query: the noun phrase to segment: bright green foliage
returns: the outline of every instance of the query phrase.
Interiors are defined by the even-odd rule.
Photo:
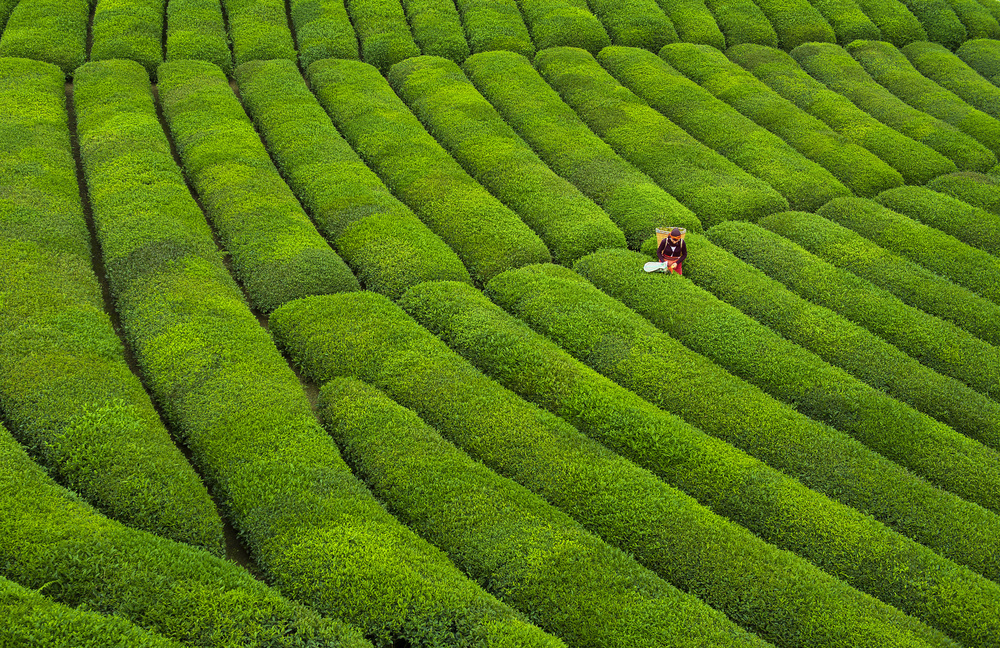
[[[704,0],[656,0],[675,28],[679,41],[710,45],[719,49],[724,49],[726,45],[725,37]]]
[[[819,11],[807,0],[754,0],[769,20],[777,33],[780,47],[789,50],[805,42],[836,42],[837,36],[831,26]]]
[[[371,646],[356,630],[339,621],[330,620],[301,605],[292,603],[233,563],[191,546],[127,527],[101,516],[72,492],[55,484],[25,453],[5,429],[0,427],[0,561],[3,576],[31,589],[39,589],[59,603],[106,615],[114,614],[187,646],[322,648]]]
[[[0,59],[0,251],[0,411],[8,426],[52,474],[118,521],[223,554],[222,522],[204,485],[168,434],[143,387],[129,369],[121,343],[104,308],[101,290],[92,268],[89,233],[81,205],[65,110],[64,75],[54,65],[20,59]]]
[[[903,52],[888,43],[875,41],[856,41],[845,48],[865,69],[873,79],[912,107],[925,112],[953,125],[982,144],[1000,157],[1000,121],[968,104],[957,95],[920,73],[907,59]],[[921,45],[917,43],[906,46],[908,48]]]
[[[1000,85],[1000,41],[992,38],[979,38],[968,40],[959,47],[955,53],[963,62],[995,85]]]
[[[423,54],[443,57],[461,63],[471,52],[464,32],[460,16],[453,0],[401,0],[416,42]]]
[[[52,63],[60,67],[67,77],[71,76],[74,70],[86,61],[87,34],[90,11],[88,0],[19,0],[10,15],[0,40],[0,57],[20,57]]]
[[[914,220],[942,231],[970,245],[1000,257],[1000,216],[947,195],[925,187],[903,187],[880,193],[875,199],[881,204],[895,212],[908,216]]]
[[[306,68],[315,61],[330,57],[357,60],[359,56],[359,42],[345,8],[344,0],[290,0],[290,16],[295,29],[295,35],[299,53],[299,62],[302,68]]]
[[[416,57],[392,66],[388,81],[423,124],[463,167],[469,174],[521,217],[545,242],[556,262],[568,265],[582,256],[604,247],[626,247],[625,236],[603,211],[572,184],[554,173],[515,132],[477,90],[454,62],[437,57]]]
[[[0,32],[1,34],[11,13],[20,0],[0,0]]]
[[[400,0],[345,0],[347,11],[359,41],[362,60],[385,73],[395,63],[421,53],[414,39]]]
[[[465,33],[472,53],[500,50],[515,52],[530,57],[534,55],[535,49],[516,0],[454,0],[460,13]]]
[[[472,178],[430,135],[374,67],[360,62],[329,59],[311,65],[308,76],[311,86],[338,129],[366,163],[376,171],[389,188],[459,255],[475,282],[483,283],[499,272],[526,264],[551,260],[551,256],[541,239],[511,211]]]
[[[844,135],[873,153],[896,169],[908,183],[921,184],[939,175],[955,171],[957,166],[948,158],[927,146],[915,141],[880,122],[856,106],[847,98],[831,90],[803,70],[792,56],[780,50],[752,45],[743,45],[728,49],[727,56],[753,74],[781,96],[825,123],[833,130]],[[841,51],[836,45],[824,43],[806,43],[793,50],[794,56],[809,57],[811,51],[830,49]]]
[[[979,0],[980,4],[996,19],[1000,22],[1000,6],[997,2],[992,2],[989,0]]]
[[[1000,180],[996,176],[972,172],[959,172],[951,174],[943,175],[927,183],[927,188],[956,198],[970,205],[984,209],[995,216],[1000,216]]]
[[[966,29],[966,39],[995,38],[1000,38],[1000,23],[987,7],[976,0],[946,0]]]
[[[166,61],[187,59],[207,61],[219,67],[229,76],[233,70],[233,62],[222,12],[221,0],[169,0],[167,7]]]
[[[571,182],[588,197],[602,207],[624,234],[629,246],[636,249],[656,228],[682,224],[692,231],[702,231],[697,217],[645,175],[615,153],[608,144],[595,135],[577,115],[542,78],[527,59],[512,53],[492,52],[471,56],[462,67],[467,75],[507,122],[554,171]]]
[[[462,570],[491,589],[496,596],[528,614],[531,620],[576,647],[619,645],[659,647],[664,645],[697,646],[708,640],[714,645],[768,645],[737,630],[731,621],[690,594],[683,593],[637,563],[634,558],[589,533],[578,522],[517,483],[497,474],[447,441],[414,412],[399,405],[374,388],[353,378],[335,378],[324,385],[320,397],[321,415],[328,430],[343,448],[349,462],[372,489],[407,525],[449,553]]]
[[[820,164],[857,195],[872,196],[885,189],[902,185],[904,181],[900,173],[873,154],[844,136],[831,130],[828,126],[777,93],[750,73],[731,61],[722,53],[710,47],[680,43],[665,46],[659,54],[669,64],[750,119],[780,137],[806,157]]]
[[[948,123],[912,107],[877,83],[859,63],[844,49],[834,45],[813,46],[808,44],[792,50],[791,54],[803,69],[830,89],[840,94],[879,121],[904,135],[935,150],[949,158],[962,170],[986,171],[996,164],[996,156],[986,147]]]
[[[600,49],[611,44],[611,39],[599,20],[590,10],[587,0],[517,0],[526,24],[530,30],[536,50],[566,46],[582,48],[596,54]]]
[[[778,47],[778,36],[771,23],[761,9],[751,0],[705,0],[706,5],[714,16],[720,29],[725,36],[725,45],[732,46],[744,43],[754,43],[774,47]],[[726,46],[718,47],[717,43],[705,43],[723,50]],[[699,42],[694,40],[689,40],[685,38],[683,42]]]
[[[281,58],[296,61],[296,52],[288,21],[284,0],[222,0],[229,28],[235,62],[237,66],[248,61]]]
[[[882,38],[881,32],[871,19],[864,13],[855,0],[809,0],[823,16],[833,29],[836,36],[836,42],[843,45],[859,38],[877,40]]]
[[[950,49],[955,49],[968,38],[965,27],[952,8],[948,0],[901,0],[919,21],[926,32],[927,36],[926,40],[932,41],[946,46]]]
[[[142,64],[151,78],[155,76],[156,69],[163,60],[163,48],[162,43],[165,13],[167,0],[96,0],[96,7],[92,22],[92,42],[89,59],[95,61],[113,59],[133,60]]]
[[[733,218],[755,220],[766,214],[784,210],[787,201],[773,188],[700,142],[644,102],[632,92],[617,82],[588,52],[575,48],[552,48],[537,53],[535,64],[542,76],[582,118],[594,133],[606,141],[620,155],[649,176],[706,224]],[[683,222],[661,223],[691,228]]]
[[[672,22],[657,3],[657,0],[589,0],[588,5],[605,27],[613,44],[618,45],[644,48],[655,52],[665,44],[678,41],[679,37]]]
[[[700,141],[726,157],[754,176],[762,179],[781,193],[793,208],[812,210],[839,196],[852,195],[849,190],[820,165],[806,158],[780,138],[758,125],[729,105],[681,74],[653,53],[635,49],[612,47],[603,49],[597,60],[621,83],[658,111]]]
[[[251,303],[262,312],[269,312],[281,304],[303,296],[359,289],[358,281],[344,262],[323,239],[277,171],[223,73],[211,63],[196,61],[175,61],[162,64],[159,73],[159,91],[164,112],[187,174],[232,261],[234,271],[247,293]]]
[[[909,44],[901,50],[913,66],[923,75],[954,94],[971,106],[995,118],[1000,118],[1000,89],[983,77],[958,56],[937,43],[922,42]]]
[[[899,47],[914,41],[927,40],[927,33],[917,18],[902,0],[854,0],[857,4],[878,28],[881,34],[880,39],[890,42]]]
[[[359,158],[337,131],[315,97],[309,90],[294,63],[282,60],[247,63],[237,69],[236,76],[243,101],[289,184],[326,238],[332,241],[366,288],[397,298],[410,286],[429,280],[447,280],[470,281],[469,274],[456,254],[406,207],[393,196],[381,181]]]

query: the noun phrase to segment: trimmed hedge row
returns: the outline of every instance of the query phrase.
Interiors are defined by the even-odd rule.
[[[607,142],[619,154],[649,176],[706,224],[732,218],[755,220],[769,213],[783,210],[788,203],[777,191],[763,181],[750,175],[731,161],[704,145],[644,102],[612,77],[590,53],[576,48],[551,48],[537,53],[535,64],[542,76],[579,115],[596,134]],[[685,222],[669,224],[690,228]]]
[[[520,216],[545,241],[555,262],[568,265],[584,255],[604,247],[626,247],[626,241],[622,232],[599,207],[569,182],[554,173],[515,132],[477,90],[454,62],[438,57],[414,57],[393,66],[388,77],[389,83],[425,126],[473,178]]]
[[[327,429],[339,443],[355,471],[405,524],[447,551],[462,570],[491,589],[496,596],[527,613],[534,622],[576,647],[620,645],[658,647],[666,645],[770,645],[738,630],[730,620],[695,597],[679,590],[637,563],[633,557],[595,537],[572,518],[517,483],[499,475],[448,442],[413,411],[402,407],[373,387],[352,378],[336,378],[324,384],[320,396],[320,414]]]
[[[700,141],[726,157],[754,176],[763,180],[778,191],[793,208],[812,210],[839,196],[852,195],[850,191],[827,170],[804,156],[779,137],[758,125],[729,105],[678,72],[653,53],[630,48],[608,47],[598,55],[598,60],[617,80],[651,106]]]
[[[1000,88],[983,77],[954,53],[936,43],[920,42],[907,45],[901,51],[918,72],[943,88],[953,93],[969,105],[995,118],[1000,118]]]
[[[1000,121],[968,104],[956,95],[923,75],[909,62],[903,52],[888,43],[873,41],[856,41],[847,46],[846,50],[863,66],[873,79],[908,104],[953,125],[992,151],[995,155],[1000,156]]]
[[[297,56],[289,24],[284,0],[222,0],[231,39],[235,66],[251,60],[264,60],[280,58],[295,61]]]
[[[11,430],[60,481],[78,491],[107,514],[124,523],[223,554],[222,522],[204,485],[170,437],[139,380],[130,371],[122,345],[105,310],[100,287],[92,265],[90,238],[81,202],[71,146],[63,74],[55,65],[28,60],[0,58],[0,172],[4,192],[0,202],[0,290],[0,411]]]
[[[345,0],[345,4],[359,41],[362,60],[385,73],[395,63],[421,53],[414,39],[403,9],[400,0]]]
[[[358,281],[344,262],[323,239],[278,172],[222,71],[210,63],[198,61],[174,61],[163,64],[159,70],[159,90],[163,111],[187,174],[232,261],[234,271],[244,287],[252,305],[265,313],[288,301],[307,295],[360,289]]]
[[[954,52],[964,63],[995,85],[1000,84],[1000,41],[993,38],[977,38],[968,40]]]
[[[900,173],[870,152],[841,134],[835,132],[822,122],[785,99],[743,68],[726,58],[725,54],[709,47],[680,43],[665,46],[659,54],[666,62],[747,117],[783,139],[806,157],[820,164],[857,195],[871,196],[889,188],[902,185],[904,180]]]
[[[114,59],[125,59],[137,61],[144,67],[151,78],[155,78],[156,69],[163,60],[163,47],[164,23],[167,0],[96,0],[96,6],[92,22],[90,60],[95,61]]]
[[[915,141],[880,122],[843,96],[831,90],[803,70],[792,56],[780,50],[747,44],[731,48],[727,52],[727,57],[752,73],[781,96],[825,123],[829,127],[872,152],[899,172],[907,183],[922,184],[940,175],[955,171],[957,167],[951,160],[928,146]],[[827,43],[807,43],[792,51],[799,56],[810,56],[808,52],[838,47]]]
[[[1000,216],[966,203],[960,200],[925,187],[902,187],[881,193],[874,199],[891,210],[946,233],[971,246],[1000,257]]]
[[[710,45],[719,49],[724,49],[726,45],[725,37],[723,33],[704,0],[656,0],[661,8],[673,25],[680,41]]]
[[[550,260],[551,256],[541,239],[511,211],[472,178],[430,135],[374,67],[360,62],[329,59],[311,65],[308,74],[310,85],[337,128],[365,162],[375,170],[390,189],[457,253],[476,282],[483,283],[496,274],[512,267]]]
[[[805,42],[836,42],[837,37],[833,29],[820,12],[807,0],[754,0],[769,20],[777,33],[780,47],[789,50]]]
[[[401,0],[416,43],[424,54],[444,57],[460,63],[471,53],[463,28],[460,16],[453,0]]]
[[[851,229],[880,246],[898,254],[1000,305],[1000,260],[986,252],[972,247],[934,228],[892,211],[874,213],[870,210],[844,209],[831,206],[816,212]],[[991,394],[997,395],[996,388],[987,386]]]
[[[596,54],[600,49],[611,44],[610,37],[599,20],[590,10],[587,0],[518,0],[518,4],[537,51],[549,48],[567,46],[582,48]]]
[[[638,47],[656,51],[667,43],[679,41],[679,37],[674,25],[656,0],[588,0],[588,5],[601,22],[609,35],[612,44],[625,46]]]
[[[87,38],[91,7],[87,0],[20,0],[10,14],[0,40],[0,57],[19,57],[52,63],[61,68],[66,77],[70,77],[75,69],[87,60]]]
[[[793,50],[791,54],[803,69],[830,89],[844,96],[877,120],[920,143],[924,144],[951,159],[959,169],[986,171],[996,164],[996,157],[992,151],[952,125],[912,107],[877,83],[859,63],[844,49],[836,46],[813,47],[807,44]]]
[[[943,175],[927,183],[926,187],[934,191],[948,195],[970,205],[986,210],[994,216],[1000,216],[1000,179],[992,175],[970,172],[958,172],[951,174]]]
[[[953,50],[961,45],[968,37],[965,27],[952,9],[948,0],[901,0],[919,21],[927,34],[926,40],[942,44]]]
[[[360,59],[358,38],[349,17],[343,0],[290,0],[290,16],[294,26],[300,66],[305,69],[315,61],[327,58]]]
[[[976,0],[946,0],[966,29],[966,41],[981,38],[1000,38],[1000,23],[990,10]]]
[[[304,606],[289,601],[236,564],[193,547],[125,526],[101,516],[72,492],[57,485],[27,455],[4,428],[0,427],[0,559],[3,576],[31,589],[44,589],[47,596],[65,605],[107,615],[114,614],[167,638],[191,646],[331,648],[335,646],[370,647],[357,630],[339,621],[324,618]]]
[[[799,645],[797,641],[836,642],[834,627],[852,626],[848,620],[854,613],[885,619],[885,638],[908,633],[937,644],[938,636],[907,619],[892,627],[892,613],[790,555],[765,544],[743,529],[699,506],[694,500],[583,435],[562,420],[527,403],[481,374],[431,333],[413,322],[399,307],[370,293],[304,299],[281,308],[271,316],[271,329],[303,369],[318,382],[348,375],[377,384],[400,404],[413,409],[444,436],[499,473],[512,478],[579,520],[586,528],[634,555],[643,564],[733,615],[748,628],[765,632],[782,645]],[[439,307],[449,310],[449,288],[469,294],[457,284],[437,282],[414,287],[401,300],[414,310],[433,313]],[[773,605],[787,597],[803,601],[802,606]],[[682,637],[699,630],[692,626]],[[444,300],[432,296],[444,291]]]
[[[11,13],[20,0],[0,0],[0,34],[3,30]]]
[[[836,42],[842,45],[860,38],[865,39],[880,40],[882,36],[881,31],[859,6],[855,0],[809,0],[822,15],[832,28],[836,37]]]
[[[472,53],[477,53],[498,50],[512,51],[528,57],[534,56],[535,48],[516,0],[455,0],[456,6],[460,13],[466,37]]]
[[[167,5],[166,61],[187,59],[207,61],[221,68],[229,76],[233,71],[233,62],[222,12],[221,0],[170,0]]]
[[[706,5],[714,16],[721,30],[725,36],[726,45],[731,46],[744,43],[755,43],[774,47],[778,47],[778,36],[769,20],[757,5],[751,0],[705,0]],[[684,39],[684,42],[696,42],[698,41]],[[704,43],[714,46],[714,43]]]
[[[880,40],[888,41],[898,47],[902,47],[910,42],[927,40],[927,33],[918,19],[901,0],[854,0],[878,28],[881,34]]]
[[[509,52],[489,52],[471,56],[462,67],[469,78],[509,124],[554,171],[572,183],[605,211],[622,231],[629,246],[637,249],[655,228],[677,223],[692,231],[701,231],[701,224],[692,212],[617,154],[608,144],[594,134],[580,118],[542,78],[526,58]]]
[[[244,103],[284,176],[325,237],[334,244],[366,288],[396,298],[412,285],[433,279],[471,282],[470,276],[458,256],[404,205],[398,201],[341,137],[293,63],[283,60],[249,62],[237,68],[236,77]]]

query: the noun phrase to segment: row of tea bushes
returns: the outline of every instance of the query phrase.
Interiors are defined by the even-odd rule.
[[[552,171],[517,134],[467,78],[456,63],[439,57],[422,56],[409,59],[393,66],[388,76],[389,83],[431,134],[473,178],[514,211],[540,236],[551,252],[554,261],[566,265],[595,250],[607,247],[625,247],[626,243],[623,233],[600,208],[573,185]]]
[[[724,45],[733,46],[744,43],[754,43],[774,47],[778,47],[778,36],[770,22],[755,2],[751,0],[705,0],[706,6],[714,16],[725,39]],[[683,38],[681,42],[688,42],[711,45],[721,50],[726,49],[712,42],[705,42]]]
[[[0,310],[0,411],[9,428],[52,473],[110,516],[124,523],[204,548],[219,555],[223,553],[222,522],[204,485],[168,434],[143,387],[127,366],[124,349],[105,310],[102,295],[92,264],[89,233],[80,197],[70,139],[63,74],[55,65],[22,59],[0,59],[0,174],[4,179],[4,197],[0,207],[0,274],[3,278],[3,306]]]
[[[997,14],[1000,10],[995,7],[991,7],[986,3],[981,3],[976,0],[948,0],[949,4],[965,27],[966,31],[966,41],[986,38],[1000,38],[1000,25]]]
[[[901,0],[920,22],[927,35],[926,40],[941,43],[953,50],[962,44],[968,37],[965,27],[949,4],[949,0]]]
[[[852,193],[827,170],[805,157],[780,138],[758,125],[729,105],[678,72],[654,53],[632,48],[610,47],[599,52],[598,60],[620,83],[698,140],[734,162],[750,174],[766,182],[784,196],[793,209],[813,210],[839,196],[848,196]]]
[[[969,205],[986,210],[994,216],[1000,216],[1000,179],[993,175],[971,172],[957,172],[937,177],[925,185],[929,189],[953,197]]]
[[[534,62],[542,76],[578,114],[592,131],[608,143],[616,152],[650,177],[707,225],[726,219],[757,219],[767,214],[786,209],[788,203],[773,187],[749,174],[731,161],[703,144],[644,102],[632,92],[617,82],[589,52],[576,48],[560,47],[539,51]],[[685,227],[685,222],[672,224]]]
[[[358,59],[360,55],[358,39],[349,17],[343,0],[292,0],[290,4],[290,17],[294,27],[300,65],[304,69],[317,60],[329,58]]]
[[[806,157],[820,164],[857,195],[872,196],[886,189],[905,184],[901,174],[866,149],[830,129],[827,125],[782,97],[742,67],[726,58],[725,54],[707,46],[679,43],[665,46],[659,54],[671,66],[758,124],[780,137]]]
[[[957,199],[925,187],[908,186],[886,191],[876,196],[875,200],[891,210],[950,235],[971,246],[1000,258],[1000,216]]]
[[[909,44],[901,50],[916,70],[926,77],[957,96],[971,106],[988,114],[995,118],[1000,118],[1000,89],[969,66],[958,56],[937,43],[922,42]]]
[[[421,53],[414,39],[401,4],[399,0],[345,0],[346,8],[360,45],[361,59],[384,73],[395,63]]]
[[[314,416],[300,382],[250,310],[219,257],[205,218],[187,194],[167,200],[151,196],[140,179],[179,175],[166,138],[155,119],[151,96],[141,105],[105,104],[112,92],[106,87],[87,108],[109,114],[109,124],[93,123],[81,107],[81,152],[91,191],[94,216],[118,312],[145,382],[174,430],[182,437],[228,516],[270,581],[283,593],[325,614],[346,618],[384,645],[397,636],[428,646],[460,645],[465,633],[486,633],[504,645],[553,645],[544,636],[461,574],[442,553],[394,520],[353,475]],[[151,125],[143,130],[114,127],[132,121]],[[133,79],[145,81],[142,67],[130,62]],[[119,76],[113,80],[119,92],[132,86]]]
[[[358,154],[381,178],[389,189],[457,253],[476,282],[483,283],[499,272],[529,263],[549,261],[552,256],[542,240],[513,212],[473,179],[433,138],[392,89],[376,68],[362,62],[328,59],[313,64],[307,72],[310,85],[337,128]]]
[[[454,446],[412,411],[394,402],[377,389],[350,377],[328,380],[321,392],[320,416],[360,478],[408,526],[446,551],[461,569],[507,603],[525,612],[531,620],[571,645],[586,648],[615,645],[656,648],[666,645],[694,645],[705,641],[715,646],[764,646],[770,645],[736,629],[731,621],[690,594],[682,592],[637,563],[634,558],[587,532],[578,522],[517,483],[498,475]]]
[[[914,578],[929,551],[849,507],[839,504],[656,407],[591,369],[475,291],[458,284],[439,282],[413,288],[399,301],[405,310],[470,362],[509,389],[570,422],[580,430],[694,497],[709,509],[752,530],[760,536],[889,601],[900,578]],[[800,646],[858,645],[864,639],[842,629],[852,627],[854,614],[873,615],[891,626],[894,612],[865,602],[865,597],[788,552],[780,551],[691,503],[682,525],[675,526],[663,550],[673,558],[660,568],[666,578],[779,644],[789,641]],[[786,601],[808,601],[812,615],[788,614]],[[603,250],[580,261],[579,266],[599,256],[631,257],[633,253]],[[749,609],[740,598],[748,590],[756,593]],[[761,628],[782,628],[777,639]],[[693,565],[713,565],[710,571]]]
[[[163,64],[159,71],[159,94],[163,111],[186,172],[219,236],[222,245],[231,258],[233,269],[254,307],[266,313],[283,303],[307,295],[360,289],[358,281],[344,262],[320,235],[274,166],[258,135],[221,70],[210,63],[199,61],[171,61]]]
[[[167,5],[166,60],[198,60],[207,61],[219,67],[229,76],[233,71],[233,61],[222,11],[221,0],[170,0]]]
[[[777,33],[780,47],[784,49],[791,49],[804,42],[836,42],[836,33],[820,12],[809,0],[754,0],[769,20]]]
[[[365,288],[396,298],[412,285],[429,280],[472,281],[457,255],[404,205],[398,201],[341,137],[292,62],[283,60],[248,62],[237,69],[236,76],[243,102],[287,181],[323,234],[352,268]]]
[[[893,612],[822,574],[786,553],[780,552],[696,503],[693,499],[576,431],[568,423],[518,398],[482,374],[390,301],[367,292],[305,299],[284,306],[271,316],[271,330],[310,378],[323,383],[348,375],[376,385],[402,406],[410,408],[452,442],[500,474],[513,479],[581,522],[585,528],[633,555],[645,565],[781,645],[798,645],[798,640],[821,646],[836,643],[838,629],[851,625],[850,618],[872,616],[886,620],[883,639],[910,635],[938,645],[936,634],[911,621],[894,617],[899,624],[893,627]],[[451,287],[468,294],[459,284],[435,282],[412,288],[402,300],[421,312],[420,301],[431,293]],[[679,638],[693,638],[717,625],[690,624],[679,631]],[[791,608],[778,602],[790,598],[804,602]],[[442,302],[431,297],[431,309]]]
[[[590,10],[587,0],[518,0],[518,4],[535,46],[538,51],[550,48],[568,46],[578,47],[594,53],[611,44],[611,40],[600,21]]]
[[[872,21],[880,31],[880,39],[891,42],[901,48],[909,42],[927,40],[927,33],[917,18],[901,0],[855,0],[857,4]]]
[[[500,50],[514,52],[530,58],[536,51],[516,0],[454,0],[462,18],[462,22],[471,52],[476,53]]]
[[[20,57],[52,63],[60,67],[67,77],[71,76],[74,70],[87,60],[88,26],[92,5],[88,0],[20,0],[9,16],[0,41],[0,57]]]
[[[163,60],[163,47],[164,23],[167,0],[97,0],[92,20],[90,60],[127,59],[141,63],[151,78],[155,78],[156,69]]]
[[[296,52],[286,10],[286,3],[282,0],[222,0],[234,57],[234,61],[237,66],[247,61],[280,58],[296,61]]]
[[[1,34],[11,13],[20,0],[0,0],[0,32]]]
[[[719,49],[726,49],[726,39],[715,17],[706,5],[705,0],[657,0],[660,6],[672,23],[677,33],[677,40],[685,42],[692,42],[710,45]],[[729,5],[734,7],[738,4],[734,2]]]
[[[753,45],[742,45],[728,49],[726,56],[753,74],[781,96],[823,122],[832,129],[867,149],[898,171],[908,184],[922,184],[938,176],[956,171],[957,167],[952,161],[937,151],[906,136],[880,122],[843,96],[831,90],[803,70],[792,56],[782,50]],[[810,43],[798,46],[794,51],[832,49],[841,50],[835,45],[824,43]],[[816,208],[796,208],[812,212]]]
[[[191,546],[128,527],[100,515],[71,492],[53,482],[39,466],[35,465],[5,429],[0,425],[0,561],[2,576],[31,589],[42,589],[47,596],[63,604],[106,615],[115,615],[188,646],[245,648],[312,647],[370,647],[357,630],[290,601],[256,579],[238,565]]]
[[[701,231],[701,224],[692,212],[617,154],[607,143],[593,133],[579,117],[542,78],[526,58],[509,52],[493,51],[474,55],[465,61],[462,68],[468,77],[515,131],[554,171],[571,182],[585,195],[599,205],[622,231],[629,247],[637,249],[656,227],[676,224],[692,231]]]
[[[858,39],[871,39],[878,40],[882,38],[881,31],[854,0],[813,0],[814,5],[828,22],[832,28],[836,37],[836,42],[843,43],[848,43]]]
[[[423,54],[443,57],[460,63],[471,54],[470,49],[464,32],[460,15],[453,0],[401,0],[416,43]]]
[[[968,40],[959,47],[955,52],[958,58],[984,78],[996,85],[1000,82],[1000,41],[995,38],[978,38]]]
[[[618,45],[643,48],[656,51],[665,44],[678,41],[679,37],[672,22],[667,16],[656,0],[588,0],[588,5],[602,23],[608,33],[611,43]]]

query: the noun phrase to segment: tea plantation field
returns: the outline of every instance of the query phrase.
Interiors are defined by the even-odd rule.
[[[1000,3],[996,0],[0,0],[0,648],[137,646],[415,648],[1000,648]],[[642,270],[657,255],[657,229],[684,228],[683,275]]]

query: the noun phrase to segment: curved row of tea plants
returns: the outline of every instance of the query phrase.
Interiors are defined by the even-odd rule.
[[[983,209],[989,212],[994,216],[1000,216],[1000,192],[997,188],[1000,184],[1000,178],[994,175],[972,172],[957,172],[937,177],[926,184],[926,188],[955,198],[969,205]]]
[[[926,42],[927,43],[913,43],[900,50],[920,74],[954,94],[971,106],[995,118],[1000,118],[1000,89],[963,62],[957,55],[939,44]]]
[[[221,68],[229,76],[233,71],[233,58],[230,48],[220,0],[170,0],[167,5],[167,14],[166,49],[165,60],[185,60],[189,59],[207,61]]]
[[[706,44],[725,50],[727,37],[720,27],[717,17],[728,25],[735,25],[741,22],[738,16],[732,15],[738,13],[737,2],[729,2],[721,15],[713,15],[705,0],[657,0],[663,10],[674,25],[679,41]],[[761,12],[762,21],[773,35],[773,30]]]
[[[754,0],[774,27],[780,46],[785,49],[791,49],[804,42],[836,42],[836,35],[833,29],[816,7],[807,0]]]
[[[643,48],[655,51],[667,43],[679,41],[679,37],[674,25],[655,0],[588,0],[588,6],[602,22],[610,38],[610,42],[618,45]]]
[[[155,78],[156,69],[163,60],[163,47],[164,23],[167,0],[97,0],[91,26],[91,43],[89,55],[91,61],[114,59],[126,59],[136,61],[144,67],[151,78]]]
[[[897,213],[934,228],[952,236],[968,245],[989,253],[996,257],[1000,257],[1000,215],[991,213],[926,187],[908,186],[883,192],[874,198],[877,202]]]
[[[510,51],[529,57],[534,56],[535,48],[516,0],[455,0],[469,45],[472,54],[490,51]]]
[[[611,44],[611,40],[600,21],[590,10],[587,0],[518,0],[518,4],[537,51],[554,47],[571,46],[581,48],[595,53],[604,47]]]
[[[358,39],[362,60],[384,73],[395,63],[410,57],[420,55],[421,51],[414,40],[403,9],[399,0],[345,0],[345,5]]]
[[[968,40],[959,47],[955,52],[959,59],[983,77],[996,85],[1000,78],[1000,41],[995,38],[978,38]]]
[[[79,66],[87,61],[88,24],[93,6],[89,0],[19,0],[9,17],[0,39],[0,57],[19,57],[52,63],[60,67],[67,77]]]
[[[836,42],[846,43],[859,39],[882,39],[881,31],[854,0],[810,0],[830,25],[836,37]]]
[[[328,58],[358,59],[360,55],[358,38],[346,10],[344,0],[292,0],[290,4],[290,17],[295,30],[295,36],[300,64],[304,70],[315,61]]]
[[[222,0],[235,66],[253,60],[281,58],[296,61],[296,52],[286,10],[286,2],[282,0]]]
[[[458,11],[453,0],[401,0],[415,41],[424,55],[439,56],[459,63],[470,55],[470,50]]]
[[[683,38],[680,41],[711,45],[721,50],[727,45],[731,47],[743,43],[755,43],[774,47],[778,47],[778,36],[769,20],[756,3],[751,0],[705,0],[705,4],[712,14],[725,38],[725,42],[721,46],[714,42]]]

